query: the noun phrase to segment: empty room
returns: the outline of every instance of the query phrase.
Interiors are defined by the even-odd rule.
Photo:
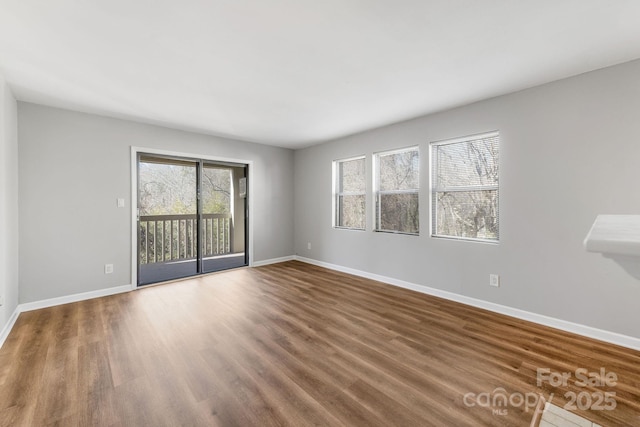
[[[640,426],[640,2],[635,0],[335,1],[284,0],[90,1],[0,0],[0,426]]]

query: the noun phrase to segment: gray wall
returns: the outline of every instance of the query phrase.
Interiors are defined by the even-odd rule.
[[[131,228],[130,201],[131,196],[130,147],[134,146],[253,161],[253,209],[254,262],[291,255],[293,251],[293,154],[290,150],[203,135],[18,102],[20,219],[20,302],[24,303],[129,284],[131,280]],[[104,263],[114,263],[114,274],[104,275]],[[118,197],[126,199],[126,209],[118,209],[115,202]]]
[[[0,331],[4,328],[18,304],[18,156],[17,133],[17,104],[9,88],[0,75],[0,295],[4,296],[5,302],[0,308]]]
[[[386,127],[295,152],[295,251],[301,256],[402,280],[640,338],[640,276],[631,274],[615,261],[584,250],[582,243],[597,214],[640,214],[640,61],[635,61],[459,108]],[[488,131],[497,130],[501,133],[500,245],[429,238],[428,189],[429,181],[428,142]],[[371,167],[371,154],[377,151],[418,144],[421,150],[421,235],[417,237],[372,232],[372,199],[368,199],[368,231],[363,232],[332,229],[331,171],[332,160],[365,154]],[[501,274],[501,288],[490,288],[488,284],[489,273]],[[633,259],[626,266],[637,272],[640,260]]]

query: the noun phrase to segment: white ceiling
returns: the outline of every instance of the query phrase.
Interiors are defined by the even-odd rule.
[[[640,0],[160,0],[0,0],[0,71],[20,100],[286,147],[297,148],[623,62],[640,58]]]

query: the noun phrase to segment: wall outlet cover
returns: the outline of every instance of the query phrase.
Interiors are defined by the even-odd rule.
[[[490,283],[489,281],[490,286],[495,287],[499,287],[500,285],[500,276],[496,274],[490,274]]]

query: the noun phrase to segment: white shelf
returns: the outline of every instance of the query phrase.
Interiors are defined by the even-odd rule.
[[[596,219],[584,242],[587,251],[609,254],[632,256],[636,256],[640,257],[640,215],[599,215]]]

